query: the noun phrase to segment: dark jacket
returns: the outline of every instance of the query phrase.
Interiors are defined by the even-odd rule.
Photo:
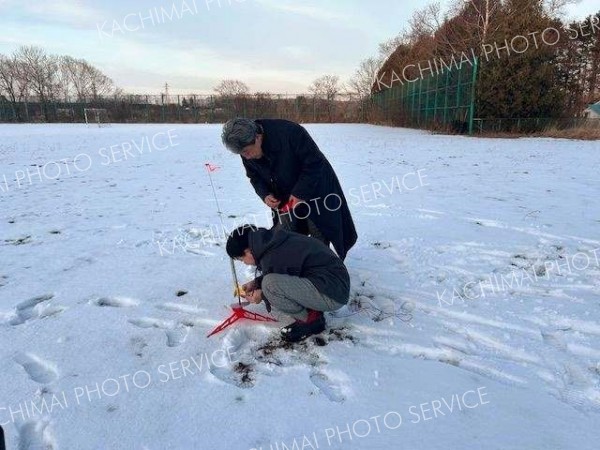
[[[304,206],[303,212],[298,211],[295,216],[312,220],[327,240],[331,242],[339,256],[344,259],[347,253],[357,240],[357,235],[348,205],[340,184],[333,168],[305,129],[296,123],[284,120],[259,119],[255,121],[263,127],[263,158],[256,160],[247,160],[242,158],[246,173],[259,197],[264,200],[267,195],[272,194],[284,204],[288,202],[291,194],[308,203],[309,207]],[[274,225],[279,220],[274,217]]]
[[[349,298],[350,283],[349,274],[342,260],[320,241],[297,233],[280,229],[272,230],[261,228],[249,235],[249,247],[256,261],[257,267],[263,274],[256,279],[260,286],[263,276],[271,273],[284,274],[306,278],[314,284],[318,291],[342,305],[347,303]]]

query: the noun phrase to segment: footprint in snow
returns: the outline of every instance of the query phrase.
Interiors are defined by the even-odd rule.
[[[33,308],[39,304],[52,299],[55,296],[52,294],[44,294],[39,296],[33,297],[20,303],[16,307],[17,311],[26,311]]]
[[[144,337],[137,336],[131,338],[130,342],[134,353],[137,357],[142,358],[145,356],[145,351],[148,346],[147,342],[142,338]]]
[[[209,372],[218,379],[224,382],[240,388],[250,388],[254,387],[256,381],[254,372],[255,368],[254,364],[247,364],[242,362],[238,362],[226,367],[210,366]]]
[[[216,378],[224,382],[240,388],[252,388],[260,377],[267,376],[278,376],[284,373],[283,369],[287,367],[303,366],[313,368],[310,377],[313,384],[332,401],[341,402],[346,399],[345,388],[333,381],[318,369],[327,363],[317,349],[338,341],[349,341],[355,344],[359,341],[349,333],[350,329],[345,327],[331,328],[327,332],[298,343],[287,343],[282,341],[276,332],[266,340],[257,345],[255,341],[264,339],[264,333],[254,334],[251,329],[234,329],[224,336],[222,346],[229,351],[235,357],[235,361],[223,361],[224,364],[218,363],[210,367],[211,374]]]
[[[102,297],[95,300],[94,304],[101,307],[113,307],[120,308],[137,306],[139,303],[137,300],[126,297]]]
[[[41,384],[47,384],[55,381],[58,377],[58,372],[54,364],[39,357],[31,353],[23,353],[25,354],[20,354],[15,357],[15,361],[22,366],[32,380]]]
[[[155,328],[164,330],[167,338],[167,347],[175,347],[179,346],[185,342],[189,333],[189,327],[180,323],[176,323],[159,319],[144,317],[146,318],[134,319],[130,319],[129,323],[140,328]]]
[[[343,391],[343,387],[330,379],[325,373],[319,372],[313,372],[310,376],[311,382],[318,388],[320,392],[324,394],[330,401],[340,403],[345,401],[346,397]]]
[[[173,324],[167,321],[159,319],[144,317],[145,318],[134,319],[130,319],[129,322],[134,325],[140,328],[151,328],[168,329],[173,327]]]
[[[206,309],[197,307],[196,306],[171,302],[168,302],[157,306],[158,309],[169,311],[185,313],[186,314],[201,314],[207,311]]]
[[[50,422],[45,420],[34,420],[24,423],[19,429],[19,450],[38,450],[42,449],[47,450],[53,450],[58,448],[57,444],[52,434],[50,427]]]
[[[166,330],[167,340],[167,345],[170,347],[175,347],[179,346],[185,342],[189,333],[189,327],[185,326],[178,326],[176,329]]]
[[[15,245],[15,246],[27,244],[32,242],[32,236],[30,235],[25,235],[18,237],[9,239],[5,239],[4,242],[11,245]]]
[[[10,319],[9,323],[14,326],[20,325],[30,320],[43,318],[58,314],[64,311],[66,308],[62,306],[56,306],[46,303],[54,298],[54,294],[44,294],[39,296],[33,297],[16,305],[14,316]]]

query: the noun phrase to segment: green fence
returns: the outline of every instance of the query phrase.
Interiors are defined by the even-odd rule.
[[[385,122],[397,125],[431,129],[449,129],[460,132],[472,134],[474,130],[475,104],[475,89],[479,63],[478,59],[474,59],[474,63],[462,64],[452,69],[447,69],[427,77],[422,77],[415,81],[405,82],[373,94],[373,102],[377,106],[381,120]]]

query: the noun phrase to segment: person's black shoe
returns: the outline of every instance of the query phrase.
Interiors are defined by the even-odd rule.
[[[281,335],[283,340],[287,342],[298,342],[303,340],[312,335],[318,334],[324,331],[326,322],[322,311],[308,310],[308,316],[306,321],[297,320],[293,323],[281,329]]]

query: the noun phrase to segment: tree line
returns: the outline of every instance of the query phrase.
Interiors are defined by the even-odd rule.
[[[437,1],[413,13],[406,29],[379,46],[378,54],[361,62],[353,75],[346,82],[334,74],[319,76],[307,88],[309,94],[298,96],[296,109],[305,108],[306,99],[312,99],[312,109],[326,110],[329,121],[335,120],[342,101],[358,103],[352,107],[367,111],[371,94],[402,80],[398,74],[407,79],[417,79],[433,65],[444,66],[444,61],[459,61],[472,64],[473,57],[478,56],[481,64],[477,85],[477,117],[482,118],[537,117],[580,117],[587,105],[600,101],[600,12],[583,20],[568,22],[564,21],[564,6],[576,0],[455,0],[445,11]],[[105,103],[109,100],[133,104],[148,103],[148,97],[123,93],[108,76],[85,60],[68,56],[47,54],[41,47],[23,46],[8,56],[0,54],[0,99],[11,106],[13,120],[23,120],[23,103],[36,102],[41,120],[48,120],[48,105],[60,103]],[[218,83],[213,90],[221,103],[212,109],[227,105],[241,110],[238,103],[252,99],[259,107],[266,101],[279,101],[277,96],[266,92],[251,94],[250,87],[241,80],[227,79]],[[191,94],[187,100],[184,95],[183,107],[194,108],[204,106]],[[172,97],[166,92],[159,96],[160,104],[172,104]],[[361,113],[359,117],[368,118],[369,114]]]
[[[10,103],[14,119],[18,121],[23,120],[21,107],[24,102],[32,101],[40,104],[42,118],[46,118],[48,104],[52,102],[67,102],[75,100],[81,102],[99,99],[104,96],[114,94],[117,90],[112,80],[99,69],[95,67],[84,59],[78,59],[70,56],[49,54],[42,48],[35,46],[22,46],[9,56],[0,54],[0,96]]]
[[[0,108],[4,103],[4,114],[0,114],[0,120],[19,121],[39,120],[46,121],[82,120],[84,105],[107,109],[111,120],[140,120],[139,115],[123,112],[131,109],[127,105],[149,104],[166,106],[173,105],[175,98],[185,108],[225,109],[234,111],[253,110],[277,110],[276,102],[285,103],[280,109],[289,108],[289,98],[265,92],[251,93],[250,87],[241,80],[229,79],[222,80],[213,89],[215,96],[203,95],[175,96],[166,91],[156,96],[150,95],[128,94],[114,84],[112,79],[86,60],[64,55],[54,55],[37,46],[21,46],[9,56],[0,54]],[[339,102],[355,101],[350,90],[336,75],[325,75],[316,79],[307,89],[312,95],[296,95],[296,110],[313,108],[312,116],[334,122],[339,115]],[[313,97],[312,105],[308,106],[307,99]],[[157,117],[165,116],[164,112]]]
[[[479,58],[480,67],[476,95],[476,107],[478,118],[577,117],[582,115],[587,106],[600,100],[600,12],[582,20],[568,22],[564,20],[564,7],[574,0],[456,0],[446,12],[439,3],[432,3],[414,13],[406,30],[383,45],[383,50],[390,53],[378,70],[371,84],[372,91],[377,92],[390,86],[390,80],[381,82],[382,74],[396,74],[396,80],[404,78],[414,80],[429,72],[431,62],[444,68],[444,61],[459,61],[463,64],[473,64],[474,57]],[[367,71],[363,70],[364,77],[368,78]]]

